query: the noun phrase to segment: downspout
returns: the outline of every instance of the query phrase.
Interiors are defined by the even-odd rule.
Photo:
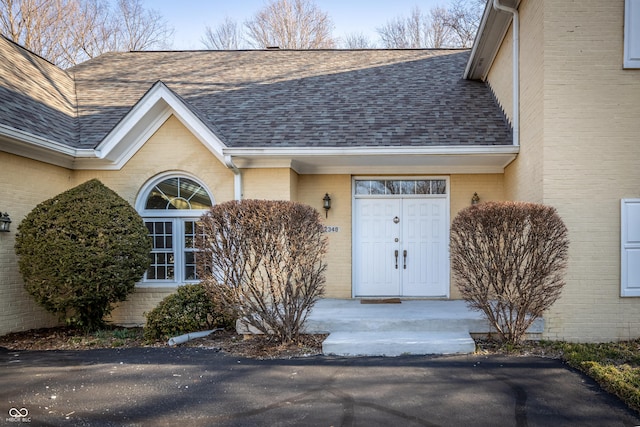
[[[229,155],[225,155],[224,160],[225,160],[225,164],[234,174],[234,196],[235,200],[242,200],[242,177],[240,169],[233,163],[233,158]]]
[[[519,14],[517,9],[505,6],[499,3],[499,0],[493,0],[493,7],[498,10],[513,14],[513,20],[512,34],[513,42],[513,111],[512,115],[513,135],[513,146],[520,146],[519,134],[520,128],[519,100],[520,96],[519,85]]]

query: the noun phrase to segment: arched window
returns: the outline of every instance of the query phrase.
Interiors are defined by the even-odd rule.
[[[194,282],[198,280],[195,265],[196,260],[195,237],[197,219],[213,205],[213,199],[207,188],[195,178],[182,175],[164,174],[147,183],[140,193],[136,205],[138,211],[144,219],[153,246],[150,254],[151,264],[144,277],[143,283],[150,284],[176,284]]]

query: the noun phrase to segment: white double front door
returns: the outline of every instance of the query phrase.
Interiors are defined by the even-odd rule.
[[[354,245],[354,293],[356,297],[377,296],[435,297],[448,297],[449,283],[448,235],[449,223],[446,197],[434,198],[398,198],[355,198]]]

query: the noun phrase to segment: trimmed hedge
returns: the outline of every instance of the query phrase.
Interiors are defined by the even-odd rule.
[[[19,268],[25,283],[25,289],[45,309],[55,314],[68,325],[94,331],[104,326],[104,317],[110,313],[114,303],[125,300],[148,267],[151,247],[143,220],[129,203],[97,180],[93,179],[41,203],[34,208],[19,225],[15,248],[19,258]]]

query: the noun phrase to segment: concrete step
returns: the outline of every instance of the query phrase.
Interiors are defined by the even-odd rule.
[[[475,352],[475,344],[468,332],[424,332],[406,331],[384,332],[359,332],[332,332],[323,343],[323,353],[328,355],[351,356],[389,356],[412,355],[445,354],[466,354]]]
[[[310,333],[323,333],[337,331],[349,331],[392,332],[400,330],[404,331],[423,332],[453,332],[457,331],[480,332],[488,332],[490,329],[488,322],[482,318],[437,318],[388,317],[381,316],[374,318],[325,317],[321,318],[317,317],[307,319],[305,330]]]

